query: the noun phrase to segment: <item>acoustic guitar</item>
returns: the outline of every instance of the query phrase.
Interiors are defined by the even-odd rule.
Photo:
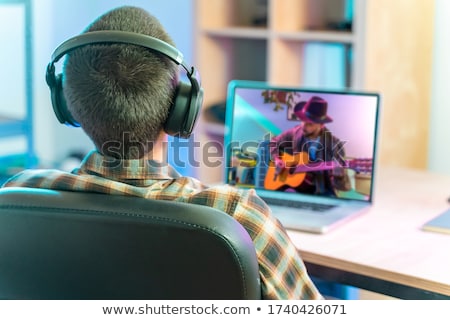
[[[285,153],[280,157],[285,163],[285,168],[277,168],[274,162],[270,162],[264,181],[264,188],[268,190],[276,190],[282,187],[287,186],[293,188],[298,187],[304,180],[308,172],[330,170],[337,167],[341,167],[354,170],[358,173],[372,173],[372,159],[366,158],[360,158],[347,160],[344,164],[339,164],[335,161],[309,163],[309,158],[307,152],[301,152],[294,155],[292,155]]]

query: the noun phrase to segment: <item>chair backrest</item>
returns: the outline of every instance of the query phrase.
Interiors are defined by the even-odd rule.
[[[65,192],[43,189],[19,188],[0,188],[0,299],[235,299],[260,299],[260,281],[254,245],[245,229],[236,221],[225,213],[210,207],[178,202],[78,192]]]

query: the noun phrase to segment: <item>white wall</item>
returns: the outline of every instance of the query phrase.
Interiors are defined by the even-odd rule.
[[[450,43],[448,33],[450,29],[450,1],[446,0],[435,0],[435,28],[434,41],[433,62],[432,95],[432,109],[430,123],[429,158],[429,169],[434,172],[450,174],[450,78]]]

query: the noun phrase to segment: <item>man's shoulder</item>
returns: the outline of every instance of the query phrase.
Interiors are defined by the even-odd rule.
[[[221,184],[217,185],[211,185],[206,187],[203,191],[208,192],[218,193],[221,194],[225,194],[239,198],[243,198],[257,196],[254,190],[255,189],[241,189],[231,185],[225,184]]]
[[[243,189],[228,185],[222,184],[224,185],[218,185],[206,187],[206,188],[191,195],[194,202],[203,202],[203,204],[222,207],[227,209],[228,212],[238,210],[266,212],[267,210],[267,206],[263,200],[259,197],[254,189]]]
[[[49,183],[58,179],[62,177],[69,177],[73,175],[67,172],[55,169],[27,169],[17,173],[6,180],[2,187],[34,187],[39,188],[45,187]]]

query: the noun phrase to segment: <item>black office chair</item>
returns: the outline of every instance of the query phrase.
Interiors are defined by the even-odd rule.
[[[204,206],[168,201],[78,192],[65,192],[43,189],[19,188],[0,189],[0,299],[211,299],[260,299],[260,279],[254,246],[246,230],[230,216],[218,210]]]

